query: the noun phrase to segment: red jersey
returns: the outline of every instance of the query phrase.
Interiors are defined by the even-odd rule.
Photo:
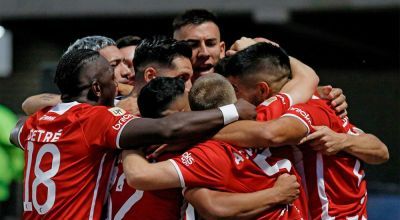
[[[177,171],[179,175],[182,187],[204,187],[229,192],[236,192],[240,193],[253,192],[272,187],[276,181],[277,177],[283,173],[294,173],[290,161],[283,159],[270,164],[269,158],[271,154],[268,148],[259,150],[257,149],[250,149],[236,148],[226,143],[210,140],[199,144],[184,153],[181,157],[170,159]],[[297,200],[291,205],[278,205],[259,215],[258,219],[302,219],[307,216],[299,209]]]
[[[305,144],[299,148],[303,154],[304,171],[309,198],[309,203],[310,213],[313,219],[362,219],[367,217],[366,208],[367,193],[366,188],[366,182],[364,179],[364,171],[362,167],[362,163],[355,157],[344,152],[340,152],[336,155],[330,156],[323,155],[313,150]],[[349,123],[348,118],[343,120],[338,117],[333,109],[328,106],[327,101],[315,97],[305,104],[293,105],[284,116],[292,116],[302,121],[312,133],[313,131],[313,125],[318,126],[324,125],[339,133],[343,133],[356,134],[357,132],[355,127]]]
[[[180,213],[183,202],[182,188],[148,191],[137,190],[127,185],[126,179],[123,170],[121,160],[119,160],[118,164],[115,168],[117,169],[117,174],[113,180],[113,184],[111,189],[111,193],[108,210],[108,219],[118,220],[123,219],[142,219],[151,220],[168,219],[175,220],[180,219],[181,215]],[[158,157],[157,161],[163,161],[181,154],[167,152]]]
[[[61,103],[53,107],[45,108],[29,117],[19,132],[18,138],[19,144],[25,151],[24,188],[23,204],[24,210],[23,219],[100,219],[105,198],[111,169],[115,158],[113,154],[119,143],[119,135],[122,127],[135,117],[118,108],[108,108],[104,106],[93,106],[76,102]]]
[[[276,95],[271,97],[263,102],[259,105],[258,105],[256,109],[257,113],[257,121],[265,121],[274,119],[278,118],[283,115],[283,113],[287,111],[293,104],[293,102],[291,98],[288,94],[282,93],[280,93]]]
[[[267,160],[271,165],[276,163],[277,167],[281,165],[276,161],[289,160],[291,165],[294,165],[292,174],[296,175],[298,182],[301,183],[300,190],[300,194],[297,200],[299,209],[304,213],[308,213],[308,201],[307,197],[305,180],[301,176],[294,167],[301,167],[302,162],[301,157],[298,157],[299,151],[296,147],[292,146],[281,146],[279,147],[273,147],[269,148],[271,155]],[[256,108],[257,112],[257,121],[266,121],[276,119],[280,117],[292,106],[293,102],[291,98],[288,94],[283,93],[279,93],[263,102]]]

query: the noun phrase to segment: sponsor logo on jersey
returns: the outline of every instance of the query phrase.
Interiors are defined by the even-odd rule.
[[[305,111],[299,108],[293,107],[292,107],[288,110],[293,111],[295,111],[296,112],[311,125],[312,125],[311,118],[309,114]]]
[[[40,118],[39,119],[39,120],[52,121],[57,117],[44,115]]]
[[[118,131],[126,122],[135,117],[131,114],[126,114],[122,116],[115,125],[112,126],[113,129]]]
[[[181,159],[182,163],[186,166],[190,166],[194,161],[193,156],[192,158],[191,153],[187,152],[185,152],[181,157]]]
[[[262,101],[261,105],[268,106],[273,102],[277,100],[276,96],[272,96],[274,97],[271,97],[263,102]]]
[[[121,116],[125,114],[126,112],[126,111],[118,107],[114,107],[107,110],[109,111],[115,116]]]

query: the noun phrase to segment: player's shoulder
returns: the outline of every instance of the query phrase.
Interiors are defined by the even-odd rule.
[[[99,115],[110,116],[119,117],[125,115],[127,112],[124,110],[118,107],[99,106],[93,106],[88,104],[84,104],[83,106],[82,104],[80,111],[82,111],[83,114],[95,115]]]
[[[270,106],[274,104],[275,103],[279,103],[286,104],[290,105],[292,103],[290,95],[289,95],[285,93],[279,93],[275,95],[262,102],[259,106],[261,108],[266,106]]]

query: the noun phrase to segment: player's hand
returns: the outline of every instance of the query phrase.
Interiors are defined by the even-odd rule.
[[[257,114],[255,109],[256,107],[243,99],[239,99],[235,104],[235,106],[237,110],[239,115],[239,119],[246,120],[255,120]]]
[[[137,104],[137,97],[128,96],[127,98],[123,99],[119,102],[117,103],[117,107],[119,107],[131,113],[131,114],[138,115],[140,113]]]
[[[261,42],[263,42],[269,43],[277,47],[279,47],[281,46],[277,43],[270,40],[266,38],[261,37],[257,37],[253,39],[258,43]]]
[[[276,43],[268,39],[260,37],[255,38],[251,38],[243,37],[242,38],[236,41],[235,42],[226,53],[227,56],[231,56],[238,52],[239,51],[244,49],[255,44],[260,42],[264,42],[269,43],[275,46],[279,47],[279,44]]]
[[[249,38],[245,37],[241,37],[240,39],[235,41],[235,42],[226,53],[227,56],[231,56],[235,54],[235,53],[248,47],[257,43],[254,39]]]
[[[132,91],[134,87],[131,85],[120,83],[118,83],[118,95],[124,96],[128,96]]]
[[[277,179],[274,185],[278,193],[278,197],[277,197],[279,205],[280,204],[289,204],[299,197],[300,191],[300,185],[297,181],[297,179],[295,175],[290,175],[286,173],[281,175],[277,178]]]
[[[345,148],[344,142],[345,142],[347,136],[343,133],[337,133],[329,128],[325,126],[314,126],[315,132],[302,139],[300,143],[308,142],[308,145],[312,147],[314,151],[318,151],[325,155],[334,155]]]
[[[347,110],[348,104],[347,104],[345,95],[343,94],[343,90],[339,88],[333,88],[332,86],[328,85],[326,86],[321,86],[317,87],[317,91],[322,99],[332,100],[331,101],[331,106],[337,113],[342,118],[343,118],[348,115],[347,114]]]

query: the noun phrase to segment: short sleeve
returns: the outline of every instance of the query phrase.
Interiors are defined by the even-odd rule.
[[[181,186],[184,187],[208,187],[212,188],[219,187],[226,185],[226,181],[229,181],[230,175],[231,160],[230,160],[225,148],[217,142],[204,142],[206,143],[201,143],[179,156],[169,160],[174,166],[180,178]]]
[[[280,93],[276,95],[271,97],[263,102],[256,108],[257,114],[257,121],[266,121],[278,118],[281,116],[289,109],[293,102],[289,94],[284,93]]]
[[[93,146],[112,149],[119,148],[119,140],[120,134],[126,124],[137,117],[127,112],[120,108],[116,107],[110,108],[108,109],[103,107],[103,108],[94,109],[90,113],[90,117],[87,117],[87,120],[84,120],[83,127],[86,138],[89,143],[93,143]]]
[[[348,117],[347,116],[342,119],[343,125],[342,125],[345,130],[348,133],[346,134],[355,135],[359,135],[365,133],[363,130],[350,123],[350,121]]]
[[[24,150],[25,150],[24,143],[24,141],[28,138],[29,134],[29,128],[28,130],[27,125],[31,123],[32,119],[32,117],[29,117],[22,126],[19,127],[17,131],[16,129],[17,135],[17,143],[18,147]]]
[[[326,126],[338,132],[337,128],[338,128],[340,123],[341,125],[340,118],[330,111],[330,107],[322,103],[316,104],[297,104],[289,108],[289,110],[282,117],[293,117],[301,121],[307,128],[309,133],[313,133],[315,130],[312,126]],[[342,130],[344,128],[339,128]]]
[[[312,115],[310,114],[311,110],[307,104],[298,104],[289,108],[282,116],[283,117],[292,117],[298,120],[302,123],[307,127],[307,134],[314,132],[313,125]]]

